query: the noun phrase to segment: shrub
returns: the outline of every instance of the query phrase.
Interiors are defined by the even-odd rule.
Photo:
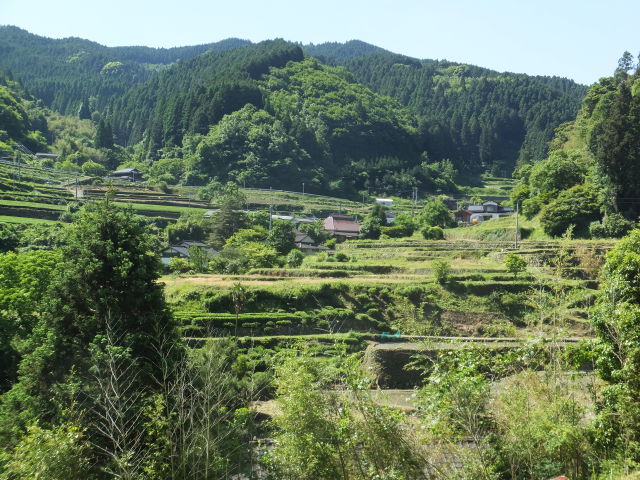
[[[341,252],[337,252],[334,257],[337,262],[346,262],[350,259],[349,258],[345,253]]]
[[[290,267],[296,268],[301,266],[304,259],[304,255],[301,251],[297,249],[293,249],[287,254],[286,259],[286,264]]]
[[[337,242],[336,238],[329,238],[331,239],[327,239],[324,243],[325,246],[330,249],[335,249],[336,244]]]
[[[450,274],[451,269],[450,264],[447,260],[443,259],[439,259],[434,261],[432,265],[435,279],[438,284],[444,284],[448,282]]]
[[[607,236],[606,228],[604,226],[601,221],[592,221],[589,226],[589,233],[591,238],[606,238]]]
[[[77,427],[69,426],[62,426],[49,430],[36,426],[31,426],[13,451],[4,467],[6,476],[1,478],[22,479],[34,479],[39,478],[51,480],[80,480],[86,478],[91,468],[91,463],[89,459],[89,447],[82,433]]]
[[[424,239],[429,240],[440,240],[444,239],[444,232],[442,228],[438,226],[424,226],[421,230]]]
[[[444,200],[440,198],[430,198],[425,204],[420,215],[420,220],[423,225],[434,226],[438,226],[444,228],[450,227],[455,225],[455,219],[452,213],[447,206]]]
[[[185,273],[189,271],[190,267],[189,263],[186,259],[178,257],[174,257],[169,260],[169,270],[174,273]]]
[[[542,207],[542,203],[540,197],[536,196],[527,199],[523,201],[522,206],[522,213],[527,219],[531,219],[537,215],[540,211]]]
[[[613,213],[605,216],[602,223],[606,232],[608,236],[615,238],[619,238],[625,235],[630,231],[633,226],[633,223],[625,219],[622,215],[617,213]]]
[[[513,273],[516,278],[518,273],[526,271],[527,264],[526,260],[522,257],[514,253],[508,253],[504,259],[504,263],[509,273]]]
[[[548,235],[555,236],[560,236],[565,232],[570,225],[575,225],[575,232],[576,236],[586,236],[591,222],[598,219],[599,215],[599,206],[594,187],[586,184],[573,187],[560,193],[557,198],[545,207],[541,214],[540,220],[544,230]]]

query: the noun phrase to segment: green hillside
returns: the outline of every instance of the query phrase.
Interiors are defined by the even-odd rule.
[[[499,175],[509,175],[517,163],[542,159],[547,154],[547,142],[551,140],[554,130],[558,125],[575,117],[580,101],[586,92],[586,87],[564,78],[536,76],[493,71],[485,68],[448,61],[420,60],[392,53],[362,42],[352,41],[344,44],[334,43],[305,46],[306,51],[329,63],[344,66],[353,73],[356,79],[376,92],[393,97],[413,110],[423,121],[425,148],[435,159],[449,158],[460,168],[479,170],[488,169]]]

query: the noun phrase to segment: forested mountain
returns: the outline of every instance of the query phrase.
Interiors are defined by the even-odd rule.
[[[146,145],[151,157],[155,157],[159,148],[180,145],[184,134],[205,133],[226,114],[236,111],[248,103],[261,107],[263,99],[256,81],[272,67],[283,67],[288,61],[301,61],[304,55],[298,46],[279,40],[275,40],[222,52],[210,52],[179,64],[160,73],[145,83],[134,87],[123,96],[113,97],[105,109],[105,115],[113,120],[115,136],[123,144],[139,143],[145,132],[149,132]]]
[[[22,144],[35,151],[41,151],[46,149],[48,127],[42,110],[39,106],[37,101],[26,93],[19,83],[13,80],[11,76],[0,72],[0,151],[10,149],[11,144]]]
[[[34,35],[15,27],[0,27],[0,67],[11,71],[33,95],[55,111],[94,120],[110,139],[94,146],[109,149],[112,141],[127,148],[141,167],[162,159],[178,159],[182,162],[171,173],[172,180],[205,182],[207,177],[241,180],[262,186],[286,186],[290,178],[307,181],[313,190],[350,194],[362,189],[401,194],[417,187],[436,192],[451,189],[456,175],[459,182],[469,181],[485,170],[504,175],[510,174],[517,162],[543,159],[554,130],[560,123],[574,118],[586,88],[566,79],[500,73],[472,66],[443,61],[412,59],[359,41],[302,46],[276,39],[255,44],[235,39],[200,46],[163,49],[140,47],[107,47],[77,38],[54,40]],[[233,157],[225,156],[224,168],[212,169],[222,162],[203,159],[201,144],[204,135],[215,144],[210,135],[227,131],[234,120],[245,138],[234,140]],[[271,135],[282,134],[288,157],[274,159],[284,151],[265,136],[268,129]],[[259,145],[251,139],[256,134],[264,143]],[[103,167],[113,168],[113,160]]]
[[[354,75],[357,80],[379,93],[393,97],[416,112],[423,119],[427,150],[434,159],[449,158],[460,168],[478,170],[487,168],[504,175],[510,174],[517,160],[523,161],[543,159],[547,152],[547,143],[552,137],[556,126],[575,117],[586,88],[568,79],[497,72],[474,66],[445,61],[419,60],[385,51],[362,42],[353,41],[343,44],[330,43],[305,47],[308,52],[332,64],[346,66]]]
[[[77,114],[82,102],[91,99],[91,110],[100,110],[111,96],[123,94],[132,84],[142,83],[170,64],[194,57],[208,51],[223,51],[251,43],[237,38],[209,44],[165,49],[133,46],[129,47],[106,47],[94,42],[78,38],[53,39],[35,35],[14,26],[0,26],[0,68],[10,71],[19,78],[34,96],[43,100],[46,105],[62,113]]]

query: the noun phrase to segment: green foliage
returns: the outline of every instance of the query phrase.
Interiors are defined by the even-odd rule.
[[[353,361],[348,361],[344,369],[343,379],[345,391],[341,393],[329,390],[327,386],[340,372],[325,367],[305,353],[299,356],[284,357],[277,368],[275,381],[278,401],[282,413],[275,418],[275,448],[267,454],[265,464],[277,478],[290,479],[339,479],[350,478],[363,480],[372,478],[391,479],[407,478],[426,479],[424,460],[401,414],[391,409],[378,406],[369,395],[367,381],[356,374],[357,369]]]
[[[442,285],[446,284],[449,280],[451,269],[450,263],[444,259],[438,259],[433,262],[432,265],[434,276],[436,282]]]
[[[191,266],[188,260],[184,258],[177,257],[170,258],[168,267],[171,272],[176,274],[185,273],[189,272],[191,270]]]
[[[416,226],[415,222],[411,216],[407,214],[400,214],[394,218],[392,225],[384,227],[381,227],[382,234],[390,238],[398,238],[410,236],[414,233]]]
[[[175,223],[167,225],[165,232],[168,242],[171,244],[179,243],[186,240],[204,241],[212,229],[212,220],[204,217],[200,214],[182,214]]]
[[[255,225],[250,228],[241,229],[235,232],[232,236],[228,238],[225,244],[225,247],[237,247],[247,242],[263,242],[267,240],[269,233],[265,227]]]
[[[93,383],[89,372],[92,366],[91,345],[100,343],[108,328],[122,333],[121,344],[133,358],[140,359],[139,370],[134,383],[148,387],[154,384],[152,378],[159,373],[158,349],[154,345],[161,343],[172,345],[178,341],[172,318],[165,306],[162,288],[156,281],[162,268],[157,255],[157,240],[149,233],[147,224],[131,210],[115,207],[107,200],[86,205],[74,218],[55,277],[40,303],[41,313],[32,335],[24,345],[23,356],[20,363],[20,379],[2,400],[3,415],[10,409],[25,409],[36,418],[51,418],[61,414],[52,396],[52,391],[63,390],[76,374],[80,376],[88,389]],[[8,428],[17,433],[22,420],[5,417],[1,434],[8,435]]]
[[[230,237],[237,231],[246,226],[246,216],[242,210],[247,200],[236,184],[230,182],[229,181],[216,199],[220,209],[215,213],[213,220],[211,240],[214,247],[220,248],[225,242]]]
[[[311,158],[286,131],[280,122],[268,113],[250,104],[241,109],[224,117],[204,138],[197,150],[198,170],[211,176],[217,176],[224,180],[230,180],[256,187],[288,187],[299,182],[306,175],[302,168]]]
[[[444,230],[439,226],[431,226],[425,225],[421,230],[422,237],[426,240],[444,240]]]
[[[293,223],[291,222],[280,219],[274,219],[271,229],[268,233],[267,238],[267,244],[276,250],[280,255],[285,255],[295,247],[295,229]]]
[[[358,80],[379,93],[391,96],[414,110],[420,117],[422,135],[432,160],[450,159],[458,171],[475,172],[488,168],[507,176],[516,165],[516,161],[541,160],[546,155],[547,145],[558,125],[575,117],[586,89],[572,81],[555,77],[531,77],[519,74],[500,73],[479,67],[435,60],[419,60],[395,54],[354,40],[345,44],[310,45],[305,48],[313,55],[348,68]]]
[[[198,199],[209,202],[219,195],[222,190],[222,185],[217,179],[212,180],[204,186],[198,189],[197,194]]]
[[[21,355],[19,344],[28,338],[37,321],[39,313],[39,302],[46,292],[58,265],[61,260],[60,252],[40,251],[35,251],[18,254],[8,253],[0,255],[0,391],[6,391],[16,379],[17,368]]]
[[[625,219],[621,214],[615,213],[610,213],[603,218],[602,222],[592,222],[589,227],[589,231],[592,238],[619,238],[625,235],[633,226],[632,222]]]
[[[536,372],[524,371],[509,380],[492,401],[490,408],[495,424],[498,438],[500,456],[506,465],[511,478],[550,478],[560,472],[570,474],[572,478],[587,478],[590,471],[592,449],[589,426],[584,423],[582,406],[567,394],[563,382]]]
[[[2,479],[21,480],[48,479],[53,480],[83,480],[94,477],[90,474],[92,465],[89,444],[82,431],[78,427],[67,425],[46,429],[35,425],[29,427],[20,441],[5,459],[4,471],[1,475]]]
[[[379,239],[383,229],[387,226],[386,209],[383,205],[374,205],[374,207],[369,211],[360,224],[360,238],[369,239]]]
[[[300,250],[296,249],[292,249],[286,256],[286,263],[288,267],[296,268],[301,266],[304,258],[304,254]]]
[[[640,269],[640,230],[636,229],[620,241],[607,255],[607,261],[603,269],[603,281],[596,308],[590,318],[597,332],[599,343],[597,347],[597,364],[599,373],[610,384],[603,390],[603,400],[598,419],[598,431],[597,440],[603,448],[615,451],[621,459],[637,461],[640,457],[640,412],[637,401],[640,390],[637,380],[640,372],[639,352],[640,338],[640,306],[638,300],[640,293],[637,280]]]
[[[48,147],[44,134],[48,133],[47,125],[42,110],[36,106],[34,100],[22,88],[19,84],[10,80],[0,72],[0,141],[8,146],[14,143],[23,143],[29,148],[36,151],[46,151]]]
[[[98,123],[95,136],[94,143],[95,148],[104,148],[108,149],[113,148],[114,144],[113,139],[113,135],[111,125],[110,123],[101,119]]]
[[[97,177],[105,176],[108,170],[102,165],[94,161],[88,160],[82,164],[82,174],[90,176],[99,176]]]
[[[548,194],[555,195],[561,191],[566,190],[577,185],[584,183],[587,172],[587,164],[580,152],[572,151],[552,151],[546,159],[535,164],[531,169],[529,177],[529,186],[533,195]]]
[[[422,225],[434,226],[438,226],[442,228],[446,228],[454,226],[455,222],[455,219],[452,213],[443,199],[437,197],[433,197],[426,201],[424,206],[420,214],[420,221]]]
[[[522,257],[514,253],[510,252],[505,256],[504,261],[505,266],[508,272],[513,274],[515,279],[519,273],[526,271],[527,261]]]
[[[228,246],[222,249],[219,254],[210,262],[210,269],[215,272],[236,274],[240,273],[244,273],[253,268],[270,268],[281,264],[281,258],[277,250],[263,242],[247,241],[235,246]]]
[[[322,220],[316,220],[311,223],[301,223],[298,227],[299,231],[305,233],[311,237],[314,242],[321,244],[325,242],[328,238],[326,230],[324,230],[324,224]]]
[[[590,223],[600,217],[600,209],[595,191],[592,185],[586,185],[578,185],[560,193],[557,198],[550,203],[543,209],[540,217],[540,221],[545,232],[551,236],[560,236],[565,232],[570,225],[575,225],[574,233],[578,236],[587,236]]]
[[[212,259],[211,255],[202,247],[194,245],[190,246],[188,251],[189,255],[189,264],[193,270],[197,273],[203,273],[207,271],[209,264]]]

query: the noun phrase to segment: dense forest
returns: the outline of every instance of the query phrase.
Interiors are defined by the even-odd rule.
[[[534,77],[522,74],[500,73],[479,67],[446,61],[420,60],[392,53],[358,41],[352,41],[345,44],[331,43],[305,47],[307,51],[331,64],[342,65],[354,74],[355,79],[377,92],[396,99],[413,110],[422,119],[427,149],[435,159],[449,158],[461,169],[476,171],[487,169],[504,176],[509,175],[516,164],[544,158],[547,152],[547,146],[557,125],[574,117],[587,88],[568,79],[553,77]]]
[[[240,148],[224,161],[237,164],[214,174],[201,160],[198,149],[203,136],[222,129],[224,116],[238,112],[249,104],[273,117],[291,147],[281,162],[302,165],[312,159],[315,171],[303,179],[311,191],[357,196],[359,191],[369,190],[381,194],[409,195],[414,187],[429,192],[454,191],[454,183],[474,183],[482,171],[508,176],[516,165],[543,158],[555,127],[574,117],[585,88],[565,79],[498,73],[483,68],[443,61],[410,59],[361,42],[301,46],[276,39],[258,44],[232,39],[213,44],[169,49],[151,49],[143,47],[106,47],[80,39],[50,40],[13,27],[0,27],[0,67],[10,70],[34,96],[55,112],[93,120],[101,133],[108,132],[106,143],[100,140],[95,147],[127,147],[130,162],[145,170],[158,159],[182,159],[181,165],[172,169],[169,180],[195,184],[206,182],[212,174],[222,181],[237,179],[248,154],[255,156],[258,152]],[[294,188],[277,164],[262,166],[270,171],[268,183],[262,174],[247,174],[240,178],[246,185]],[[277,72],[290,62],[302,62],[295,75]],[[112,155],[103,168],[114,168],[123,155]],[[299,111],[305,107],[296,97],[314,99],[314,108]],[[245,130],[245,145],[254,144],[246,135],[260,130],[259,124]]]

